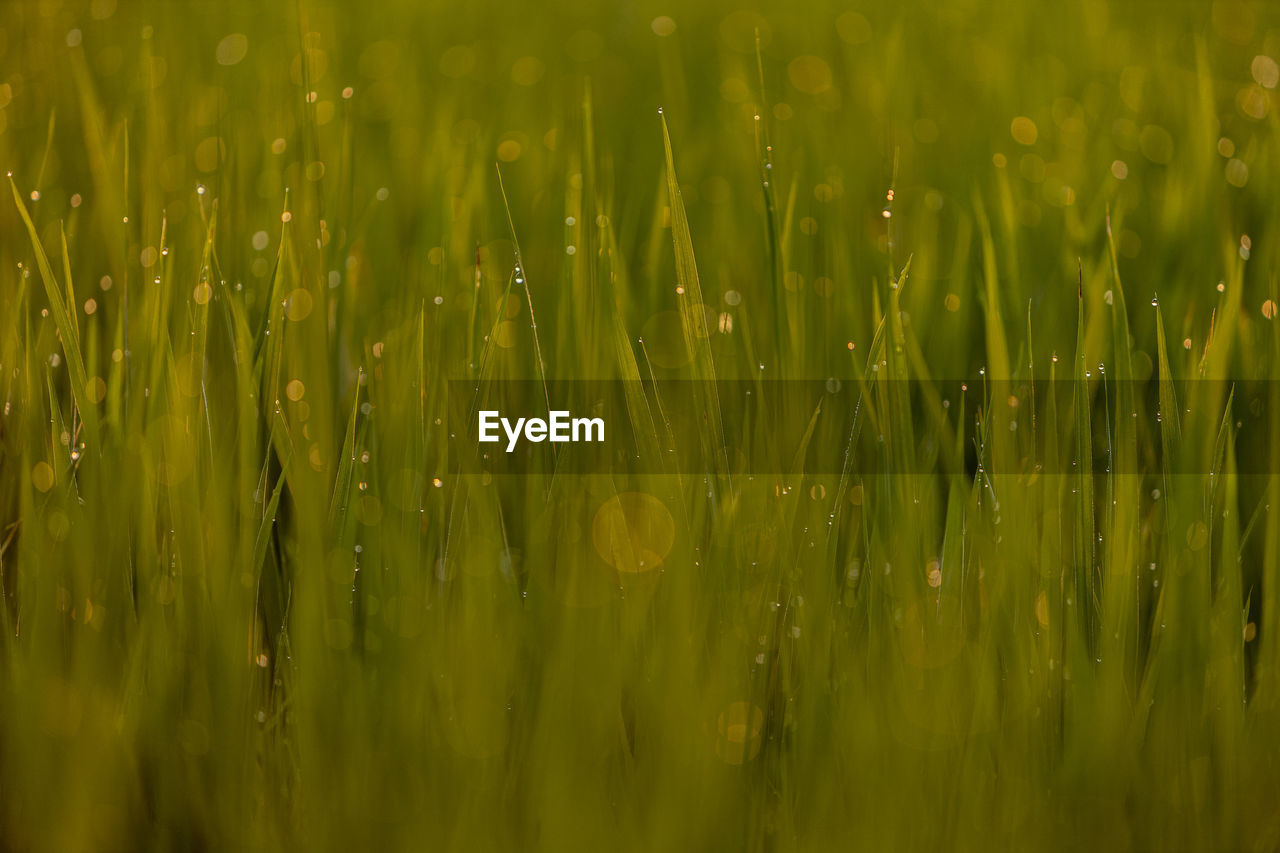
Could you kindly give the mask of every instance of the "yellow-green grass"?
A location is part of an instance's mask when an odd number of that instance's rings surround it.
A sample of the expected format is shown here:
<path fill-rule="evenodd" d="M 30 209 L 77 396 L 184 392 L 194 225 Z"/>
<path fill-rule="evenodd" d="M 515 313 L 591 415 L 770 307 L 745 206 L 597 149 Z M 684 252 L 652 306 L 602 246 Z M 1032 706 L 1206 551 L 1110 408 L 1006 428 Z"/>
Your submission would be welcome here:
<path fill-rule="evenodd" d="M 10 0 L 0 21 L 0 168 L 12 172 L 0 219 L 0 848 L 19 850 L 1273 849 L 1280 844 L 1280 443 L 1275 230 L 1280 13 L 1262 1 L 836 4 L 812 0 L 746 10 L 720 4 L 345 2 L 194 3 L 183 0 Z M 449 381 L 466 380 L 500 407 L 510 380 L 621 380 L 636 463 L 582 475 L 544 466 L 510 477 L 460 476 L 449 446 Z M 836 434 L 821 408 L 774 405 L 747 419 L 725 385 L 830 378 L 858 389 L 858 433 Z M 689 382 L 696 429 L 651 392 L 671 378 Z"/>

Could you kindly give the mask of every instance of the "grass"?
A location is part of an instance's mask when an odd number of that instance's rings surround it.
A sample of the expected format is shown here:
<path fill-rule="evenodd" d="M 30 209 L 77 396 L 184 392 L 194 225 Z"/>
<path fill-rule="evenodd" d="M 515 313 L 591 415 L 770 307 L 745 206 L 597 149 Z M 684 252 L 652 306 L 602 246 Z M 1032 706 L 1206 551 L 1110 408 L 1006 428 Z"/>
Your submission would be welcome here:
<path fill-rule="evenodd" d="M 13 850 L 274 849 L 1275 849 L 1280 843 L 1280 507 L 1275 228 L 1280 18 L 1268 4 L 964 3 L 842 7 L 818 0 L 758 12 L 706 3 L 618 6 L 339 2 L 201 4 L 152 0 L 16 0 L 0 23 L 0 167 L 12 172 L 0 220 L 0 847 Z M 634 453 L 583 474 L 565 450 L 534 457 L 518 475 L 462 474 L 451 430 L 463 387 L 496 407 L 593 409 L 599 387 L 617 394 L 611 422 Z"/>

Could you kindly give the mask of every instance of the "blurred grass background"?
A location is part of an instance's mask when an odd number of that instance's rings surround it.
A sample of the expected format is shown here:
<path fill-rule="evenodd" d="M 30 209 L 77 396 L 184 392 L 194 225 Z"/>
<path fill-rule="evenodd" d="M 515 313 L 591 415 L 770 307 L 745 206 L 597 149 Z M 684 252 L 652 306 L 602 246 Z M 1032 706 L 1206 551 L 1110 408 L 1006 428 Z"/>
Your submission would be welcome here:
<path fill-rule="evenodd" d="M 1268 2 L 948 2 L 900 4 L 512 3 L 9 0 L 0 23 L 0 167 L 12 174 L 0 212 L 0 848 L 16 850 L 517 849 L 1274 849 L 1280 842 L 1279 423 L 1237 418 L 1242 393 L 1276 411 L 1276 117 L 1280 16 Z M 657 379 L 692 380 L 706 408 L 698 436 L 664 432 L 662 410 L 637 397 L 627 427 L 655 460 L 677 445 L 703 453 L 703 472 L 452 477 L 445 434 L 448 380 L 471 380 L 501 407 L 504 379 Z M 726 438 L 719 427 L 717 380 L 762 378 L 860 381 L 880 455 L 806 474 L 808 408 Z M 903 387 L 974 374 L 1022 387 L 1007 400 L 978 389 L 948 409 Z M 1072 397 L 1016 430 L 1030 378 L 1066 382 Z M 774 462 L 778 476 L 738 477 L 724 444 Z M 1043 458 L 1083 463 L 1072 474 L 1039 474 Z M 914 473 L 870 475 L 887 459 Z M 1124 388 L 1155 386 L 1156 407 Z M 976 452 L 977 472 L 947 461 Z"/>

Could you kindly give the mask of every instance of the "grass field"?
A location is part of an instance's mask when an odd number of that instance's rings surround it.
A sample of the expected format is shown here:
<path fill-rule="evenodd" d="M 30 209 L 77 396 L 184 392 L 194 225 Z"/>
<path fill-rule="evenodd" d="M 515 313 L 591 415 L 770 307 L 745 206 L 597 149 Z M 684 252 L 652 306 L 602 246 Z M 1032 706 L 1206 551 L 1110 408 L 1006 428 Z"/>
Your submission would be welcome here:
<path fill-rule="evenodd" d="M 0 849 L 19 851 L 208 850 L 1276 850 L 1280 845 L 1280 243 L 1280 9 L 1267 2 L 935 2 L 775 5 L 399 0 L 7 0 L 0 26 L 0 333 Z M 609 424 L 630 452 L 575 469 L 572 448 L 532 456 L 518 472 L 463 471 L 454 417 L 462 390 L 497 407 L 593 409 L 599 387 L 620 395 Z"/>

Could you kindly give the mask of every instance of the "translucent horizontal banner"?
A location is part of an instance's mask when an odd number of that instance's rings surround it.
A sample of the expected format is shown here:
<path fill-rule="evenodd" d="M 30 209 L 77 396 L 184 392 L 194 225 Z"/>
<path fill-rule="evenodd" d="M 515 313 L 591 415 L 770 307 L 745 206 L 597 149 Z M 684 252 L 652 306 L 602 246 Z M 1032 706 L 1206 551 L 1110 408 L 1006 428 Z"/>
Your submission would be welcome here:
<path fill-rule="evenodd" d="M 1031 473 L 1200 474 L 1224 470 L 1230 445 L 1240 474 L 1272 473 L 1278 470 L 1280 382 L 1184 380 L 1162 388 L 1156 380 L 1115 381 L 1102 372 L 1085 379 L 1006 381 L 979 376 L 971 380 L 855 379 L 690 381 L 453 381 L 448 384 L 450 463 L 456 472 L 502 474 L 552 473 L 753 474 Z M 1208 432 L 1183 430 L 1182 421 L 1216 426 Z"/>

